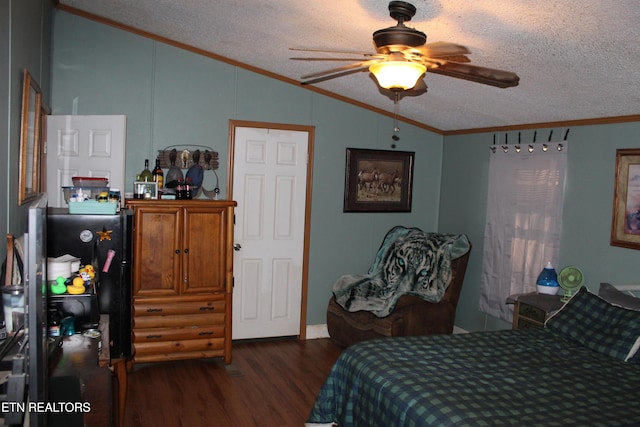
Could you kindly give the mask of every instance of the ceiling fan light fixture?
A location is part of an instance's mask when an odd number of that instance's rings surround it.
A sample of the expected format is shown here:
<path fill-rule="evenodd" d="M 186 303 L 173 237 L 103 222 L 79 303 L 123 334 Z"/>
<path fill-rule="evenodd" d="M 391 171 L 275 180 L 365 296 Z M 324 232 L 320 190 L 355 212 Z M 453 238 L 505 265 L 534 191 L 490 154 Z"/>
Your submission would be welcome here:
<path fill-rule="evenodd" d="M 373 74 L 381 87 L 385 89 L 396 90 L 408 90 L 414 87 L 417 83 L 419 78 L 426 72 L 426 68 L 423 64 L 407 61 L 385 61 L 373 64 L 369 67 L 369 71 Z"/>

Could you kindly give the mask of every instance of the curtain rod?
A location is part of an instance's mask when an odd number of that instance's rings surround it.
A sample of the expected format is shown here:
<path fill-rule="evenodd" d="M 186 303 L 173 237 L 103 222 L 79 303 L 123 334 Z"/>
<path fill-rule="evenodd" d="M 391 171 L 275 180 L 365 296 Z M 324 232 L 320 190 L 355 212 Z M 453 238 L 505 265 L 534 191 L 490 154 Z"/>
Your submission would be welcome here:
<path fill-rule="evenodd" d="M 509 133 L 505 133 L 504 138 L 504 144 L 500 146 L 505 153 L 509 151 L 508 134 Z M 537 130 L 533 133 L 532 143 L 528 144 L 528 152 L 531 153 L 534 151 L 534 146 L 530 145 L 536 143 L 537 134 Z M 521 152 L 521 132 L 518 132 L 518 143 L 513 145 L 516 152 Z M 489 147 L 492 153 L 496 153 L 497 148 L 496 141 L 496 135 L 494 132 L 493 137 L 493 144 Z M 571 128 L 567 128 L 564 135 L 563 141 L 567 141 L 568 135 Z M 553 134 L 553 129 L 551 129 L 548 138 L 547 142 L 551 142 Z M 542 151 L 545 152 L 548 150 L 548 146 L 545 142 L 542 145 Z M 564 148 L 562 143 L 558 143 L 557 150 L 560 151 Z"/>

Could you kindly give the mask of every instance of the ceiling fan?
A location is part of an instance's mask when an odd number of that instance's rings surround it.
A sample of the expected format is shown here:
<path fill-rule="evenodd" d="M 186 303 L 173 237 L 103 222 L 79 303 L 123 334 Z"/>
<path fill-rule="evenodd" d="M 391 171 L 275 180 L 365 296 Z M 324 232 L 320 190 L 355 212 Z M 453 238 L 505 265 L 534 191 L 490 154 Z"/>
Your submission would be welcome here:
<path fill-rule="evenodd" d="M 425 93 L 427 89 L 424 79 L 425 71 L 501 88 L 518 86 L 519 77 L 512 72 L 472 65 L 467 55 L 471 53 L 465 46 L 447 42 L 426 43 L 427 35 L 416 29 L 408 27 L 403 23 L 410 21 L 417 11 L 414 5 L 403 1 L 391 1 L 388 6 L 391 17 L 398 22 L 395 26 L 378 30 L 372 34 L 376 53 L 341 50 L 328 50 L 304 48 L 290 48 L 296 51 L 327 53 L 350 56 L 328 57 L 295 57 L 291 60 L 316 61 L 352 61 L 350 64 L 301 76 L 303 85 L 313 84 L 359 72 L 370 71 L 381 92 L 397 101 L 402 95 L 415 96 Z M 406 80 L 399 76 L 409 76 Z"/>

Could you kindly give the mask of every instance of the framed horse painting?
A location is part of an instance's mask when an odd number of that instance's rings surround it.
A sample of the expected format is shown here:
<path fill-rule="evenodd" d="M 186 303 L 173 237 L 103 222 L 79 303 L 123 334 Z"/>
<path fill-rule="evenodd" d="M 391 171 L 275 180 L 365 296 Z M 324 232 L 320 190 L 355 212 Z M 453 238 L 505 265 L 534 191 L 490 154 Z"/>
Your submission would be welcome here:
<path fill-rule="evenodd" d="M 366 149 L 346 148 L 346 171 L 345 175 L 344 212 L 411 212 L 414 152 L 392 151 Z"/>

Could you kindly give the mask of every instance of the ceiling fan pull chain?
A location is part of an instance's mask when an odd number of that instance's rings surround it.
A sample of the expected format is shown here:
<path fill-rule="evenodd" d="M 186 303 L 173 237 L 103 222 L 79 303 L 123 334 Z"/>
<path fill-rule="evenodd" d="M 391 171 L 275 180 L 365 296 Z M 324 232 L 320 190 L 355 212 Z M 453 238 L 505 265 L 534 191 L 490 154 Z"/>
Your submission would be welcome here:
<path fill-rule="evenodd" d="M 393 127 L 394 125 L 392 139 L 394 141 L 391 145 L 391 148 L 396 148 L 396 143 L 401 138 L 397 135 L 400 130 L 398 117 L 399 119 L 399 91 L 394 91 L 394 110 Z"/>

